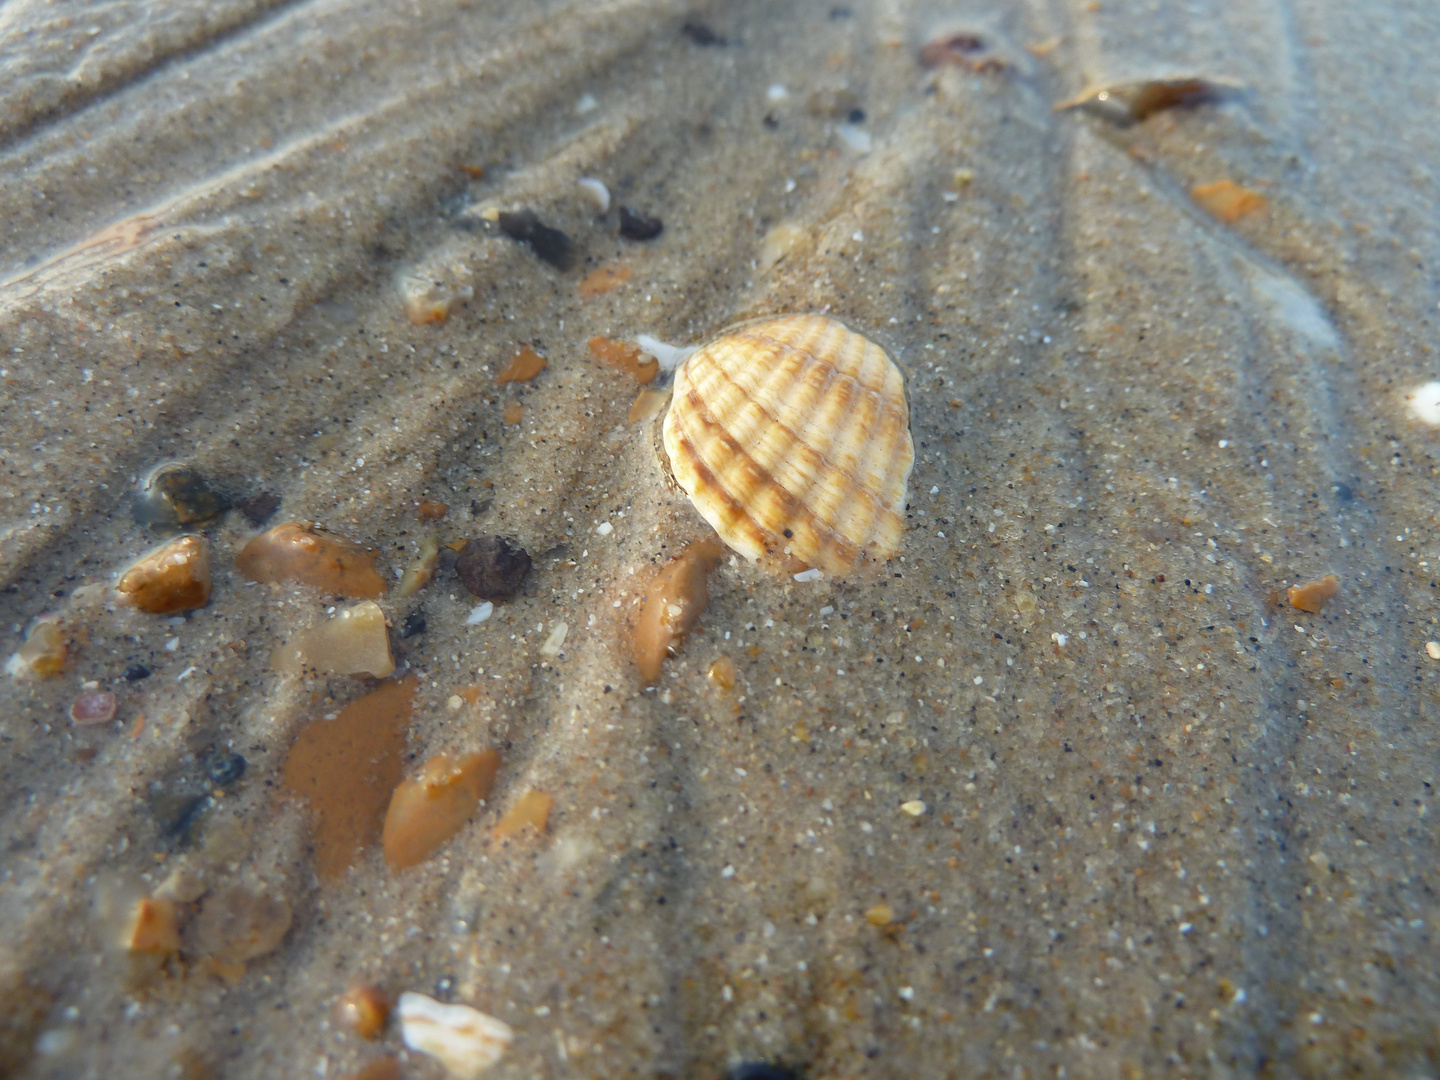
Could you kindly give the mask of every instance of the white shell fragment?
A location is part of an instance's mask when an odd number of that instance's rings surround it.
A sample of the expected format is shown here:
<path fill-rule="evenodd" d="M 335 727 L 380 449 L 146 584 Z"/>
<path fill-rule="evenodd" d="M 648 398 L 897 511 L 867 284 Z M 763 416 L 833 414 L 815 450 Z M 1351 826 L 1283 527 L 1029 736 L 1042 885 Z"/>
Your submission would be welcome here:
<path fill-rule="evenodd" d="M 554 657 L 559 655 L 563 647 L 568 631 L 568 623 L 562 622 L 555 624 L 551 632 L 539 648 L 540 655 Z"/>
<path fill-rule="evenodd" d="M 583 189 L 595 204 L 600 213 L 608 212 L 611 202 L 610 193 L 606 185 L 598 179 L 590 177 L 582 177 L 577 182 L 578 186 Z"/>
<path fill-rule="evenodd" d="M 456 1080 L 474 1080 L 500 1060 L 513 1038 L 512 1029 L 502 1021 L 463 1004 L 446 1005 L 420 993 L 409 991 L 400 994 L 398 1006 L 402 1038 L 407 1048 L 437 1057 Z"/>
<path fill-rule="evenodd" d="M 1440 426 L 1440 381 L 1432 381 L 1416 388 L 1407 394 L 1407 400 L 1410 410 L 1414 416 L 1423 422 L 1433 426 Z"/>
<path fill-rule="evenodd" d="M 493 613 L 494 609 L 493 602 L 485 601 L 470 610 L 466 620 L 466 626 L 478 625 L 489 619 Z"/>

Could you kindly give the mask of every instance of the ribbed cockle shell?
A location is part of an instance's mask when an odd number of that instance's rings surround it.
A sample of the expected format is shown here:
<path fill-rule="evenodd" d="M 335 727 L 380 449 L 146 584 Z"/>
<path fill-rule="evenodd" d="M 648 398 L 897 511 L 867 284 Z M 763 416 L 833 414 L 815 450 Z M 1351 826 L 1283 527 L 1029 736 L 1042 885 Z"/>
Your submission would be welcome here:
<path fill-rule="evenodd" d="M 882 348 L 834 320 L 820 315 L 793 315 L 741 325 L 699 349 L 676 372 L 672 401 L 663 424 L 663 440 L 676 480 L 728 546 L 752 560 L 772 552 L 836 575 L 850 572 L 864 558 L 883 560 L 896 554 L 902 532 L 906 487 L 914 456 L 901 373 Z"/>

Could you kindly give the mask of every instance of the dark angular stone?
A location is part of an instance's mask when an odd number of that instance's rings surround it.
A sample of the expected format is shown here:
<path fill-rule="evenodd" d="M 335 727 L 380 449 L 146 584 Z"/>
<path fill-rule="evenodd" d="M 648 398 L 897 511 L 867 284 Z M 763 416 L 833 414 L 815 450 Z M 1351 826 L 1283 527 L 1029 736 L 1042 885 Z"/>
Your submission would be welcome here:
<path fill-rule="evenodd" d="M 134 496 L 133 515 L 137 523 L 165 532 L 176 531 L 219 518 L 230 506 L 229 500 L 219 492 L 196 470 L 178 463 L 167 463 L 157 467 L 144 477 Z"/>
<path fill-rule="evenodd" d="M 247 767 L 246 759 L 240 754 L 216 748 L 207 756 L 204 763 L 206 774 L 211 783 L 219 787 L 228 786 L 242 777 Z"/>
<path fill-rule="evenodd" d="M 733 1067 L 728 1074 L 728 1080 L 800 1080 L 799 1074 L 793 1070 L 784 1066 L 761 1062 L 746 1062 Z"/>
<path fill-rule="evenodd" d="M 406 639 L 425 632 L 427 625 L 426 617 L 423 610 L 417 610 L 411 612 L 403 621 L 399 631 L 400 638 Z"/>
<path fill-rule="evenodd" d="M 681 31 L 692 43 L 704 47 L 722 47 L 728 44 L 727 39 L 717 33 L 705 23 L 696 21 L 687 21 L 681 26 Z"/>
<path fill-rule="evenodd" d="M 566 233 L 543 224 L 533 210 L 523 209 L 515 212 L 500 212 L 498 222 L 500 229 L 513 239 L 527 244 L 540 259 L 563 271 L 571 269 L 575 263 L 575 253 L 573 241 Z"/>
<path fill-rule="evenodd" d="M 511 547 L 503 537 L 491 535 L 470 539 L 456 561 L 455 570 L 462 584 L 473 595 L 482 600 L 505 599 L 514 596 L 531 567 L 531 558 L 523 549 Z"/>
<path fill-rule="evenodd" d="M 124 670 L 122 677 L 129 682 L 134 682 L 150 677 L 151 671 L 142 664 L 132 664 Z"/>
<path fill-rule="evenodd" d="M 663 223 L 661 219 L 649 216 L 622 205 L 619 209 L 620 228 L 619 235 L 624 238 L 639 241 L 653 239 L 663 231 Z"/>
<path fill-rule="evenodd" d="M 235 507 L 240 510 L 250 524 L 255 527 L 263 526 L 274 514 L 281 504 L 281 496 L 268 492 L 262 492 L 257 494 L 236 500 Z"/>

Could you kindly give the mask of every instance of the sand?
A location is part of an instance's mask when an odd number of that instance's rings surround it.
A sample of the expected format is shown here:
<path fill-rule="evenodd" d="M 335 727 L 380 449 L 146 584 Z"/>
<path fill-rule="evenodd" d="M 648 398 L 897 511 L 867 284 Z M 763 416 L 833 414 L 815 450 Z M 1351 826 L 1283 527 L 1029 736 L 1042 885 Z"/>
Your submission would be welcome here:
<path fill-rule="evenodd" d="M 1034 0 L 1019 4 L 554 2 L 57 4 L 13 0 L 0 13 L 0 566 L 5 656 L 39 615 L 59 616 L 71 649 L 59 676 L 0 683 L 0 1072 L 29 1077 L 342 1076 L 389 1052 L 412 1078 L 442 1075 L 390 1029 L 368 1044 L 338 1024 L 333 1007 L 353 982 L 440 994 L 505 1020 L 516 1037 L 492 1077 L 721 1077 L 738 1061 L 780 1061 L 805 1077 L 1434 1075 L 1440 1055 L 1435 838 L 1438 431 L 1406 398 L 1439 377 L 1435 14 L 1429 0 L 1387 5 Z M 709 531 L 661 464 L 655 418 L 626 422 L 640 385 L 589 360 L 590 337 L 694 344 L 749 316 L 825 310 L 887 347 L 905 374 L 917 455 L 900 558 L 869 575 L 807 582 L 734 558 L 716 568 L 701 626 L 648 691 L 635 672 L 622 620 L 646 573 Z M 404 764 L 497 748 L 503 763 L 483 811 L 423 865 L 392 874 L 374 845 L 337 881 L 320 881 L 304 805 L 281 795 L 282 764 L 299 731 L 375 688 L 364 679 L 274 674 L 269 653 L 337 604 L 313 587 L 247 583 L 233 561 L 257 529 L 236 509 L 205 529 L 215 579 L 209 606 L 173 620 L 117 605 L 115 575 L 159 539 L 130 512 L 136 481 L 169 460 L 185 461 L 232 497 L 276 493 L 279 513 L 375 548 L 392 576 L 430 539 L 504 534 L 535 559 L 521 594 L 468 626 L 476 601 L 445 568 L 413 598 L 382 597 L 400 672 L 419 680 Z M 1232 80 L 1244 89 L 1133 123 L 1054 106 L 1093 86 L 1162 76 Z M 280 945 L 240 962 L 206 953 L 205 901 L 245 894 L 294 913 Z M 117 945 L 129 903 L 173 896 L 182 951 L 138 961 Z M 492 220 L 526 207 L 574 241 L 574 265 L 558 270 Z M 492 845 L 494 823 L 532 789 L 554 796 L 546 834 Z M 120 697 L 113 725 L 72 726 L 67 710 L 89 680 Z M 1223 180 L 1261 196 L 1228 223 L 1190 193 Z M 922 66 L 924 43 L 960 29 L 981 39 L 960 65 Z M 1341 589 L 1317 615 L 1289 607 L 1286 589 L 1334 573 Z M 664 221 L 653 240 L 619 237 L 620 205 Z M 496 382 L 521 345 L 547 359 L 530 382 Z M 728 659 L 733 687 L 705 674 Z"/>

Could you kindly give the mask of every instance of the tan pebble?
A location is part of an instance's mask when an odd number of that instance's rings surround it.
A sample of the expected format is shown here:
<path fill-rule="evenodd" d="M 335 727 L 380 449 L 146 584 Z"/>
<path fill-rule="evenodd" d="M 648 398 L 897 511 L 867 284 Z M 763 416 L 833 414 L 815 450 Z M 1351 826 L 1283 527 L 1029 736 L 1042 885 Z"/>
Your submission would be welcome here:
<path fill-rule="evenodd" d="M 728 691 L 734 688 L 736 675 L 733 661 L 728 657 L 722 656 L 711 663 L 707 669 L 707 677 L 715 686 L 724 691 Z"/>
<path fill-rule="evenodd" d="M 540 834 L 545 833 L 554 798 L 550 793 L 531 788 L 518 800 L 495 826 L 492 837 L 493 843 L 498 844 L 513 838 L 523 831 L 531 829 Z"/>
<path fill-rule="evenodd" d="M 521 345 L 506 367 L 497 375 L 497 383 L 502 384 L 514 382 L 528 382 L 547 367 L 547 360 L 528 346 Z"/>
<path fill-rule="evenodd" d="M 411 717 L 417 681 L 413 676 L 385 685 L 347 705 L 333 720 L 317 719 L 304 729 L 289 751 L 281 773 L 283 791 L 308 799 L 315 844 L 316 871 L 323 880 L 333 880 L 344 874 L 364 847 L 379 837 L 389 797 L 402 777 L 402 756 L 405 750 L 405 733 Z"/>
<path fill-rule="evenodd" d="M 391 1001 L 382 989 L 370 984 L 354 984 L 346 991 L 337 1004 L 337 1018 L 342 1025 L 366 1040 L 378 1039 L 383 1033 L 391 1011 Z"/>
<path fill-rule="evenodd" d="M 332 595 L 357 599 L 373 599 L 385 594 L 386 584 L 376 565 L 376 552 L 342 539 L 318 532 L 307 522 L 290 522 L 275 527 L 249 541 L 236 559 L 236 568 L 249 579 L 263 583 L 295 582 L 315 586 Z"/>
<path fill-rule="evenodd" d="M 201 536 L 184 534 L 147 553 L 121 574 L 115 591 L 122 601 L 146 613 L 168 615 L 198 609 L 208 603 L 211 589 L 211 575 L 208 545 Z"/>
<path fill-rule="evenodd" d="M 699 349 L 676 371 L 672 401 L 663 425 L 664 445 L 675 477 L 701 515 L 730 547 L 752 561 L 768 554 L 838 575 L 850 573 L 862 559 L 884 561 L 899 552 L 906 487 L 914 456 L 901 372 L 880 347 L 827 316 L 798 314 L 739 326 Z"/>
<path fill-rule="evenodd" d="M 308 670 L 345 675 L 367 675 L 382 679 L 396 670 L 384 613 L 376 602 L 367 600 L 341 611 L 332 619 L 297 635 L 290 641 L 274 650 L 271 657 L 272 669 L 285 674 L 301 674 Z"/>
<path fill-rule="evenodd" d="M 10 657 L 5 666 L 6 673 L 15 678 L 49 678 L 61 673 L 68 655 L 68 642 L 57 616 L 43 616 L 35 621 L 29 630 L 20 648 Z"/>
<path fill-rule="evenodd" d="M 179 952 L 180 946 L 176 906 L 169 901 L 146 897 L 137 901 L 132 911 L 131 918 L 123 939 L 125 948 L 133 952 L 144 952 L 168 954 Z"/>
<path fill-rule="evenodd" d="M 632 276 L 631 268 L 623 263 L 609 263 L 598 267 L 581 280 L 578 286 L 579 295 L 585 300 L 611 291 L 626 283 Z"/>
<path fill-rule="evenodd" d="M 918 817 L 924 814 L 927 808 L 925 803 L 920 799 L 906 801 L 900 805 L 900 809 L 906 814 L 914 817 Z"/>
<path fill-rule="evenodd" d="M 1428 641 L 1425 646 L 1428 656 L 1434 660 L 1440 660 L 1440 642 L 1434 641 Z"/>
<path fill-rule="evenodd" d="M 522 420 L 524 413 L 524 409 L 522 405 L 517 402 L 512 401 L 506 405 L 502 411 L 502 418 L 503 422 L 511 426 L 518 425 Z"/>
<path fill-rule="evenodd" d="M 396 597 L 403 598 L 411 596 L 430 583 L 439 560 L 439 546 L 438 539 L 432 536 L 422 540 L 417 556 L 406 568 L 396 589 Z"/>
<path fill-rule="evenodd" d="M 1340 579 L 1334 573 L 1299 585 L 1289 587 L 1286 592 L 1287 598 L 1292 607 L 1308 613 L 1320 613 L 1328 600 L 1332 599 L 1340 590 Z"/>
<path fill-rule="evenodd" d="M 403 1072 L 399 1060 L 391 1055 L 374 1060 L 363 1067 L 359 1072 L 343 1076 L 338 1080 L 402 1080 Z"/>
<path fill-rule="evenodd" d="M 417 506 L 417 517 L 424 522 L 432 522 L 441 520 L 445 517 L 448 510 L 448 505 L 442 502 L 426 499 L 420 499 Z"/>
<path fill-rule="evenodd" d="M 664 659 L 677 651 L 679 644 L 695 625 L 708 603 L 707 575 L 721 556 L 719 545 L 710 541 L 690 545 L 680 556 L 658 572 L 644 589 L 639 612 L 630 639 L 643 684 L 650 685 L 659 678 Z"/>
<path fill-rule="evenodd" d="M 500 764 L 500 755 L 493 749 L 455 759 L 446 754 L 437 755 L 426 762 L 418 776 L 402 781 L 391 796 L 382 831 L 382 844 L 386 863 L 393 870 L 408 868 L 423 861 L 450 838 L 472 817 L 480 802 L 488 796 Z"/>
<path fill-rule="evenodd" d="M 72 722 L 80 726 L 87 726 L 105 724 L 114 719 L 117 707 L 117 698 L 113 692 L 99 691 L 79 695 L 70 707 L 69 714 Z"/>
<path fill-rule="evenodd" d="M 244 963 L 274 951 L 289 931 L 293 918 L 291 906 L 284 898 L 271 893 L 233 886 L 211 894 L 204 900 L 188 936 L 195 952 L 229 963 Z"/>
<path fill-rule="evenodd" d="M 1222 222 L 1232 224 L 1247 216 L 1262 211 L 1268 203 L 1263 195 L 1227 179 L 1194 187 L 1191 191 L 1191 197 L 1197 204 Z"/>
<path fill-rule="evenodd" d="M 865 912 L 866 921 L 872 925 L 882 927 L 889 925 L 894 921 L 894 912 L 892 906 L 884 901 L 873 906 Z"/>
<path fill-rule="evenodd" d="M 464 1004 L 443 1004 L 422 994 L 406 991 L 399 996 L 398 1011 L 403 1041 L 408 1048 L 433 1056 L 440 1060 L 454 1080 L 474 1080 L 498 1062 L 507 1050 L 513 1037 L 512 1029 L 502 1021 Z"/>
<path fill-rule="evenodd" d="M 629 375 L 642 384 L 648 384 L 657 376 L 659 364 L 656 359 L 647 355 L 640 347 L 631 343 L 602 337 L 591 337 L 587 343 L 590 359 L 598 365 Z"/>
<path fill-rule="evenodd" d="M 456 300 L 473 294 L 473 290 L 468 287 L 459 291 L 449 288 L 422 272 L 412 270 L 402 274 L 397 280 L 402 306 L 408 321 L 413 325 L 444 324 Z"/>

